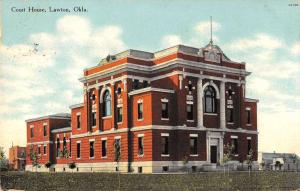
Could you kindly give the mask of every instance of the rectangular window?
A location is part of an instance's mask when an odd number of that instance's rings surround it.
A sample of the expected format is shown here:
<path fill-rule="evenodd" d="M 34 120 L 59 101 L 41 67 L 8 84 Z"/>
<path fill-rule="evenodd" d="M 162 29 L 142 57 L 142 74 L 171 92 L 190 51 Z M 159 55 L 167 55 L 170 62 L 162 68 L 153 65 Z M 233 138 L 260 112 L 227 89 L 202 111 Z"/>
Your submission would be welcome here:
<path fill-rule="evenodd" d="M 143 119 L 143 103 L 138 103 L 138 119 Z"/>
<path fill-rule="evenodd" d="M 231 144 L 233 147 L 233 152 L 232 150 L 233 154 L 238 154 L 238 139 L 236 138 L 232 138 L 231 143 Z"/>
<path fill-rule="evenodd" d="M 38 153 L 40 156 L 41 153 L 41 149 L 39 145 L 38 147 Z"/>
<path fill-rule="evenodd" d="M 34 127 L 30 128 L 30 136 L 31 138 L 34 137 L 34 128 L 32 128 Z"/>
<path fill-rule="evenodd" d="M 249 156 L 250 152 L 251 148 L 252 149 L 251 143 L 251 139 L 248 139 L 247 141 L 248 145 L 248 149 L 247 153 Z"/>
<path fill-rule="evenodd" d="M 162 102 L 162 118 L 168 119 L 169 118 L 168 111 L 168 103 L 166 102 Z"/>
<path fill-rule="evenodd" d="M 232 123 L 233 121 L 233 108 L 228 108 L 227 111 L 227 122 Z"/>
<path fill-rule="evenodd" d="M 93 158 L 94 156 L 94 141 L 90 141 L 90 158 Z"/>
<path fill-rule="evenodd" d="M 193 113 L 193 105 L 191 104 L 187 104 L 187 120 L 193 120 L 194 119 L 193 116 L 194 118 Z"/>
<path fill-rule="evenodd" d="M 77 115 L 77 129 L 80 129 L 81 127 L 81 116 L 79 115 Z"/>
<path fill-rule="evenodd" d="M 44 136 L 47 136 L 47 125 L 43 125 L 43 132 Z"/>
<path fill-rule="evenodd" d="M 168 144 L 169 146 L 168 139 L 170 137 L 166 136 L 162 136 L 161 139 L 161 154 L 166 155 L 170 154 L 169 153 L 169 147 Z"/>
<path fill-rule="evenodd" d="M 121 107 L 117 107 L 117 123 L 121 123 L 122 122 L 122 118 L 123 108 Z"/>
<path fill-rule="evenodd" d="M 247 124 L 251 124 L 251 110 L 246 110 L 247 122 Z"/>
<path fill-rule="evenodd" d="M 43 154 L 46 155 L 47 151 L 47 148 L 45 144 L 43 148 L 44 152 Z"/>
<path fill-rule="evenodd" d="M 190 137 L 190 153 L 191 155 L 195 155 L 198 154 L 197 149 L 197 137 Z"/>
<path fill-rule="evenodd" d="M 92 113 L 92 126 L 96 126 L 96 112 L 94 110 Z"/>
<path fill-rule="evenodd" d="M 77 143 L 77 158 L 80 158 L 81 156 L 81 143 Z"/>
<path fill-rule="evenodd" d="M 144 153 L 144 144 L 143 137 L 138 137 L 138 155 L 143 155 Z"/>
<path fill-rule="evenodd" d="M 102 157 L 106 157 L 107 155 L 107 140 L 102 140 Z"/>

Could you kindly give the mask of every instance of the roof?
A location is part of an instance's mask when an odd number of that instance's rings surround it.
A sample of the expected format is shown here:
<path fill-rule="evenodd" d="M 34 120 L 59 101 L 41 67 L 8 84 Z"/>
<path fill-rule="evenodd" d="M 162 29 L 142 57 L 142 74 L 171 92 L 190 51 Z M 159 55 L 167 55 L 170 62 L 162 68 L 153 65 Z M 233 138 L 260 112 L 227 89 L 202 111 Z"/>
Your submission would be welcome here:
<path fill-rule="evenodd" d="M 82 107 L 84 106 L 84 103 L 80 103 L 76 104 L 69 106 L 70 110 L 71 109 Z"/>
<path fill-rule="evenodd" d="M 31 122 L 40 120 L 49 119 L 70 119 L 70 117 L 71 117 L 69 113 L 58 113 L 56 114 L 48 115 L 40 117 L 29 119 L 25 120 L 25 122 Z"/>
<path fill-rule="evenodd" d="M 246 98 L 245 97 L 245 101 L 248 102 L 259 102 L 259 100 L 258 99 Z"/>
<path fill-rule="evenodd" d="M 124 58 L 130 56 L 142 59 L 151 60 L 159 58 L 170 54 L 176 52 L 182 52 L 188 54 L 200 56 L 204 56 L 202 54 L 203 49 L 205 51 L 211 51 L 222 54 L 222 60 L 229 62 L 241 64 L 244 64 L 244 62 L 240 62 L 242 63 L 232 61 L 226 56 L 219 46 L 210 43 L 204 47 L 200 48 L 197 48 L 180 44 L 171 47 L 155 52 L 154 53 L 145 51 L 130 49 L 127 50 L 113 55 L 109 55 L 101 60 L 98 65 L 99 66 L 102 65 L 110 63 L 110 61 L 118 60 L 122 58 Z M 88 68 L 84 70 L 87 70 L 98 66 L 93 66 L 95 67 Z"/>
<path fill-rule="evenodd" d="M 70 131 L 73 129 L 70 127 L 63 127 L 61 128 L 55 129 L 50 132 L 54 133 L 58 133 Z"/>
<path fill-rule="evenodd" d="M 261 155 L 262 153 L 262 158 L 265 160 L 273 160 L 275 158 L 284 158 L 290 160 L 292 160 L 296 158 L 298 160 L 300 160 L 300 157 L 298 156 L 294 153 L 266 153 L 262 152 Z"/>

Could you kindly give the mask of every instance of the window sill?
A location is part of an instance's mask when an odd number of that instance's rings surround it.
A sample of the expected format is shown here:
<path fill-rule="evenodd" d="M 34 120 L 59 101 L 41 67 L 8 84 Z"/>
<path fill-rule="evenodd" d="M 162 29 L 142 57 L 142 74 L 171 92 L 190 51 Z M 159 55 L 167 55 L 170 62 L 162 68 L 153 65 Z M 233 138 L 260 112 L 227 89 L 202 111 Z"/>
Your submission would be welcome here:
<path fill-rule="evenodd" d="M 187 120 L 187 122 L 194 122 L 194 120 Z"/>
<path fill-rule="evenodd" d="M 144 154 L 140 155 L 136 155 L 141 158 L 142 157 L 144 157 Z"/>
<path fill-rule="evenodd" d="M 227 122 L 228 125 L 234 125 L 234 122 Z"/>
<path fill-rule="evenodd" d="M 238 154 L 234 154 L 235 157 L 238 157 L 240 155 Z"/>
<path fill-rule="evenodd" d="M 89 159 L 94 159 L 94 157 L 89 157 Z"/>
<path fill-rule="evenodd" d="M 77 158 L 75 159 L 80 160 L 82 158 Z"/>
<path fill-rule="evenodd" d="M 112 118 L 112 116 L 106 116 L 104 117 L 101 118 L 104 119 Z"/>
<path fill-rule="evenodd" d="M 92 126 L 92 129 L 96 128 L 96 126 Z"/>
<path fill-rule="evenodd" d="M 77 128 L 77 130 L 81 130 L 81 128 Z"/>
<path fill-rule="evenodd" d="M 200 155 L 196 154 L 190 154 L 191 157 L 198 157 Z"/>
<path fill-rule="evenodd" d="M 137 119 L 137 121 L 143 121 L 143 117 L 142 119 Z"/>
<path fill-rule="evenodd" d="M 101 159 L 107 159 L 107 156 L 102 156 Z"/>
<path fill-rule="evenodd" d="M 43 154 L 44 156 L 48 154 Z"/>
<path fill-rule="evenodd" d="M 246 126 L 252 126 L 252 124 L 246 124 Z"/>
<path fill-rule="evenodd" d="M 169 118 L 161 118 L 161 120 L 168 121 L 169 121 Z"/>
<path fill-rule="evenodd" d="M 161 154 L 161 157 L 169 157 L 171 155 L 169 154 Z"/>
<path fill-rule="evenodd" d="M 120 125 L 124 122 L 117 122 L 117 125 Z"/>
<path fill-rule="evenodd" d="M 217 113 L 204 113 L 204 115 L 206 115 L 217 116 L 219 114 Z"/>

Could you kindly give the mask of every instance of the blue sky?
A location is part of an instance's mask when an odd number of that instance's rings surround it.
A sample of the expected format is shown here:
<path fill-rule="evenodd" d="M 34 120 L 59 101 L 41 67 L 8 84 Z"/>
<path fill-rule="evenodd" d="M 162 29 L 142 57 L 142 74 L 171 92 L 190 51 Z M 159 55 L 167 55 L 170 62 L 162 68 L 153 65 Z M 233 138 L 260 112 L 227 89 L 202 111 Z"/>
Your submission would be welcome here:
<path fill-rule="evenodd" d="M 2 5 L 2 43 L 0 49 L 0 85 L 2 90 L 0 94 L 0 145 L 7 149 L 14 139 L 14 144 L 26 144 L 25 128 L 25 119 L 32 117 L 59 112 L 68 112 L 68 105 L 82 101 L 82 87 L 78 80 L 81 76 L 83 68 L 96 65 L 99 60 L 109 54 L 120 52 L 129 48 L 149 51 L 153 52 L 179 43 L 196 47 L 201 47 L 209 43 L 209 17 L 213 15 L 213 41 L 220 46 L 227 56 L 233 60 L 246 62 L 248 71 L 253 72 L 247 82 L 247 96 L 260 99 L 258 106 L 259 150 L 263 151 L 294 152 L 300 154 L 300 107 L 300 24 L 300 6 L 296 7 L 288 5 L 300 1 L 194 1 L 190 0 L 158 1 L 100 1 L 92 0 L 86 1 L 80 0 L 65 1 L 49 0 L 41 1 L 29 0 L 15 1 L 3 0 Z M 89 11 L 85 13 L 15 13 L 11 12 L 11 7 L 24 8 L 29 6 L 46 9 L 50 6 L 58 8 L 68 8 L 72 10 L 74 6 L 83 6 Z M 33 43 L 38 43 L 37 52 L 33 51 Z"/>

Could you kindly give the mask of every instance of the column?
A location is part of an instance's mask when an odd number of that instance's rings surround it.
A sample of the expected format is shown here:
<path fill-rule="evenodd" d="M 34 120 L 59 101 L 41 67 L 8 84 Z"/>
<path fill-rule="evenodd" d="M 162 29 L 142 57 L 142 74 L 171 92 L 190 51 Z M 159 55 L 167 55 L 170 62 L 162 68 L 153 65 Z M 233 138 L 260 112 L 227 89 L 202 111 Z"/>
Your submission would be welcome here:
<path fill-rule="evenodd" d="M 111 112 L 112 118 L 112 124 L 111 128 L 115 129 L 116 127 L 115 112 L 116 107 L 115 92 L 115 84 L 113 83 L 110 84 L 111 92 L 111 108 L 112 114 Z"/>
<path fill-rule="evenodd" d="M 210 163 L 210 133 L 211 132 L 207 131 L 206 136 L 206 146 L 207 158 L 207 162 Z"/>
<path fill-rule="evenodd" d="M 225 82 L 223 81 L 221 81 L 220 86 L 220 128 L 226 128 L 226 123 L 225 108 Z"/>
<path fill-rule="evenodd" d="M 96 107 L 97 105 L 96 110 L 96 115 L 97 117 L 96 122 L 97 128 L 100 132 L 101 128 L 101 120 L 102 120 L 101 116 L 101 112 L 100 97 L 100 88 L 98 85 L 96 88 Z"/>
<path fill-rule="evenodd" d="M 86 119 L 87 131 L 89 132 L 91 130 L 90 123 L 90 106 L 91 108 L 90 103 L 90 89 L 87 89 L 85 93 L 86 93 L 85 95 L 86 99 L 85 97 L 86 101 L 86 106 L 85 104 L 86 108 Z"/>
<path fill-rule="evenodd" d="M 197 115 L 198 127 L 203 127 L 203 98 L 202 100 L 203 95 L 202 80 L 203 79 L 199 78 L 197 84 Z"/>

